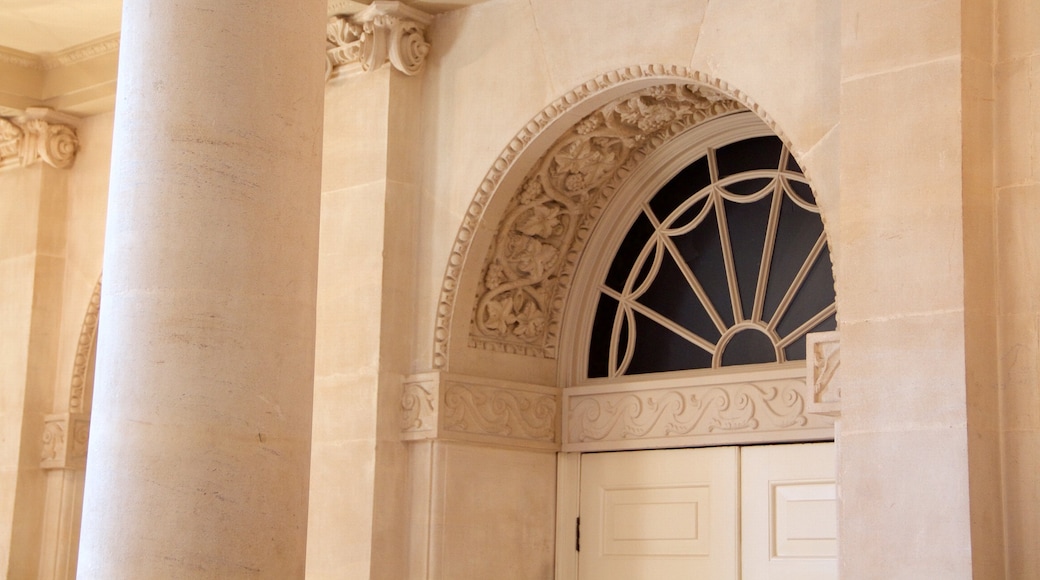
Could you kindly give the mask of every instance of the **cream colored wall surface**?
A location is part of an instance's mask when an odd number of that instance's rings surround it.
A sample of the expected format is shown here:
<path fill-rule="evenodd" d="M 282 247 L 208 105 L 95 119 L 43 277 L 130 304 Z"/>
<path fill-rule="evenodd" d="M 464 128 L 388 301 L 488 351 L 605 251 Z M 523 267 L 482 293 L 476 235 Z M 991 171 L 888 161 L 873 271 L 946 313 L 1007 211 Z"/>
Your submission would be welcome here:
<path fill-rule="evenodd" d="M 38 526 L 36 522 L 15 521 L 15 505 L 19 484 L 19 473 L 24 459 L 21 455 L 23 424 L 27 399 L 26 392 L 34 286 L 41 171 L 39 166 L 28 169 L 0 172 L 0 326 L 3 330 L 4 340 L 0 341 L 0 455 L 0 572 L 5 578 L 25 570 L 11 569 L 13 526 Z"/>
<path fill-rule="evenodd" d="M 1008 578 L 1030 578 L 1040 576 L 1040 553 L 1036 549 L 1036 538 L 1040 536 L 1040 417 L 1040 293 L 1040 236 L 1036 233 L 1040 219 L 1040 95 L 1036 87 L 1040 86 L 1040 5 L 1031 0 L 1002 0 L 997 3 L 996 128 L 996 178 L 997 194 L 999 341 L 1004 483 Z"/>
<path fill-rule="evenodd" d="M 428 548 L 430 557 L 430 574 L 421 578 L 519 580 L 548 579 L 553 577 L 555 486 L 556 454 L 472 446 L 451 442 L 435 444 L 430 516 L 431 542 Z"/>

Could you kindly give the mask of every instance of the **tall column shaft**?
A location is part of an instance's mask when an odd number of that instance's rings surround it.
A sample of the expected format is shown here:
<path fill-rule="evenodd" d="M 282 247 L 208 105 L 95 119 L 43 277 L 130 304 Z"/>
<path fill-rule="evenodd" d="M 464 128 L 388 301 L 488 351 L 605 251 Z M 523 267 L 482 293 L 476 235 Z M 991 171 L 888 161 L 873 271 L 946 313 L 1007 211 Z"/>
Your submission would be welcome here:
<path fill-rule="evenodd" d="M 125 3 L 124 8 L 98 353 L 79 567 L 79 578 L 300 578 L 304 571 L 312 398 L 326 7 L 324 0 L 281 0 L 259 4 L 240 0 L 154 0 Z"/>

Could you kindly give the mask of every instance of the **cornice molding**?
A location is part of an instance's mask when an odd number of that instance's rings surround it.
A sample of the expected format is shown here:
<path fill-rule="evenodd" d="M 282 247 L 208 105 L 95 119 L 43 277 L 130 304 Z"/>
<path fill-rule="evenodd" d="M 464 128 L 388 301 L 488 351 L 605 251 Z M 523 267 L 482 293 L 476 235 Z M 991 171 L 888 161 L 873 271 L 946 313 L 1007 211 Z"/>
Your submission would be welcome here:
<path fill-rule="evenodd" d="M 6 47 L 0 46 L 0 62 L 9 64 L 32 70 L 43 71 L 45 69 L 42 57 L 33 54 Z"/>
<path fill-rule="evenodd" d="M 114 33 L 55 53 L 41 56 L 41 65 L 43 69 L 50 70 L 71 65 L 107 54 L 118 51 L 120 44 L 120 33 Z"/>
<path fill-rule="evenodd" d="M 489 445 L 555 451 L 559 449 L 559 417 L 560 393 L 558 388 L 437 372 L 431 372 L 408 377 L 404 382 L 400 407 L 401 439 L 408 441 L 435 439 L 440 440 L 457 440 Z"/>
<path fill-rule="evenodd" d="M 430 46 L 425 39 L 425 28 L 433 20 L 430 15 L 396 1 L 378 1 L 352 16 L 337 15 L 330 16 L 327 23 L 326 80 L 360 70 L 366 72 L 378 69 L 388 62 L 396 69 L 409 76 L 416 75 L 423 69 Z"/>
<path fill-rule="evenodd" d="M 63 169 L 71 166 L 79 149 L 79 142 L 74 128 L 76 117 L 45 108 L 29 108 L 21 115 L 14 117 L 0 117 L 0 170 L 5 169 L 29 166 L 38 162 L 44 162 L 56 168 Z"/>

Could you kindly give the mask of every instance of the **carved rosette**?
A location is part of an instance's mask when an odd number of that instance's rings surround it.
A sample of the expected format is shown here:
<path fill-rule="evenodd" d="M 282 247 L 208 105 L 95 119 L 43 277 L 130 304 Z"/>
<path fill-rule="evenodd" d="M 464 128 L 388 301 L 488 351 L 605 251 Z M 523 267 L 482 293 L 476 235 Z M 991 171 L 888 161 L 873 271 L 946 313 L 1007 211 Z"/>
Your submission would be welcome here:
<path fill-rule="evenodd" d="M 23 114 L 16 117 L 0 117 L 0 168 L 24 167 L 42 161 L 56 168 L 67 168 L 72 165 L 80 145 L 74 128 L 75 118 L 46 108 L 30 108 Z"/>
<path fill-rule="evenodd" d="M 798 367 L 778 373 L 774 372 L 732 379 L 715 379 L 652 381 L 620 387 L 604 386 L 568 388 L 564 390 L 565 451 L 585 451 L 665 446 L 669 447 L 746 442 L 758 439 L 766 441 L 826 439 L 833 436 L 833 422 L 828 418 L 808 414 L 803 396 L 805 385 Z"/>
<path fill-rule="evenodd" d="M 807 372 L 805 393 L 807 402 L 807 412 L 837 417 L 840 416 L 840 331 L 830 331 L 829 332 L 811 333 L 806 336 Z"/>
<path fill-rule="evenodd" d="M 401 405 L 401 431 L 403 440 L 461 440 L 498 446 L 521 447 L 552 451 L 558 450 L 559 390 L 553 387 L 470 377 L 438 372 L 409 377 L 404 384 Z"/>
<path fill-rule="evenodd" d="M 89 431 L 89 417 L 81 413 L 64 413 L 45 416 L 41 455 L 41 469 L 84 469 L 86 461 Z"/>
<path fill-rule="evenodd" d="M 430 46 L 425 39 L 425 28 L 433 20 L 428 14 L 395 1 L 376 1 L 353 16 L 331 15 L 327 24 L 326 80 L 341 71 L 356 67 L 365 72 L 377 69 L 388 62 L 396 69 L 407 75 L 416 75 L 423 69 Z"/>
<path fill-rule="evenodd" d="M 661 144 L 705 120 L 743 109 L 740 104 L 718 91 L 687 82 L 656 85 L 618 99 L 587 116 L 556 141 L 526 177 L 512 199 L 499 226 L 489 257 L 484 267 L 470 333 L 470 347 L 555 358 L 560 314 L 574 264 L 597 218 L 613 194 L 635 166 Z"/>

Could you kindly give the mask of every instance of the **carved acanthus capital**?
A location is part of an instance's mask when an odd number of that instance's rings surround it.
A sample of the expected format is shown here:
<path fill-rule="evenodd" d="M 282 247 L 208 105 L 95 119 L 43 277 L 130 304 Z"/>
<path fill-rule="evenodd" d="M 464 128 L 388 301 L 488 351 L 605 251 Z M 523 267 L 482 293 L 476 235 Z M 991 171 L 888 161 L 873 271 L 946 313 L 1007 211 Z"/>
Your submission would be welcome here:
<path fill-rule="evenodd" d="M 806 336 L 806 356 L 807 370 L 806 391 L 806 412 L 837 417 L 840 416 L 841 397 L 839 377 L 840 363 L 840 331 L 828 331 L 830 332 L 811 333 Z"/>
<path fill-rule="evenodd" d="M 395 1 L 377 1 L 353 16 L 331 15 L 327 24 L 327 47 L 326 79 L 330 78 L 342 68 L 359 68 L 365 72 L 374 70 L 389 62 L 396 69 L 407 75 L 416 75 L 423 69 L 430 46 L 425 39 L 425 28 L 433 20 L 430 15 Z"/>
<path fill-rule="evenodd" d="M 74 127 L 75 117 L 45 108 L 29 108 L 23 114 L 13 117 L 0 117 L 0 168 L 23 167 L 42 161 L 56 168 L 67 168 L 72 165 L 79 148 L 79 144 Z"/>
<path fill-rule="evenodd" d="M 45 416 L 41 455 L 41 469 L 85 469 L 89 431 L 89 416 L 81 413 L 63 413 Z"/>
<path fill-rule="evenodd" d="M 498 446 L 519 447 L 552 451 L 559 450 L 558 434 L 560 399 L 558 388 L 545 386 L 471 377 L 440 372 L 431 372 L 406 378 L 401 403 L 401 435 L 403 440 L 461 440 Z"/>

